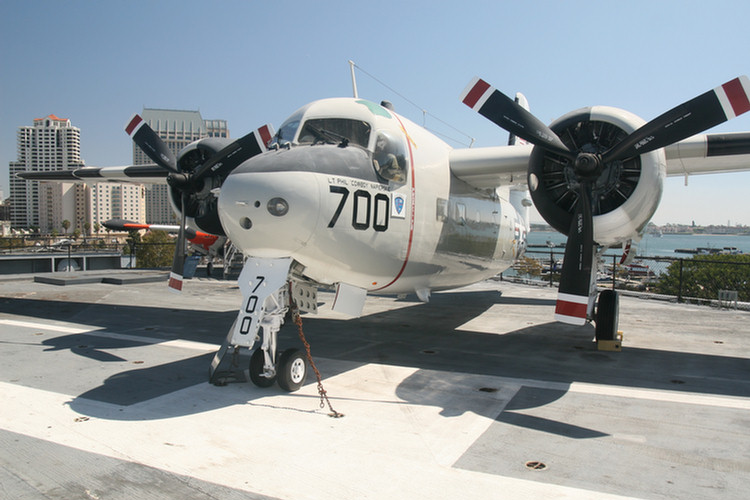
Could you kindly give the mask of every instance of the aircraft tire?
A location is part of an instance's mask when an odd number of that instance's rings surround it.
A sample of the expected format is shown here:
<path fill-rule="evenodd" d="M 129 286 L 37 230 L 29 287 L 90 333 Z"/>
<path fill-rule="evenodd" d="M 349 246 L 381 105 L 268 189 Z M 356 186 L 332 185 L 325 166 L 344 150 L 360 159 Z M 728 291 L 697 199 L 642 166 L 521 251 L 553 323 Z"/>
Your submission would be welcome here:
<path fill-rule="evenodd" d="M 264 357 L 262 349 L 259 347 L 252 353 L 249 365 L 249 373 L 251 381 L 258 387 L 265 388 L 272 386 L 276 381 L 276 376 L 269 378 L 262 375 L 264 370 Z"/>
<path fill-rule="evenodd" d="M 616 291 L 612 290 L 603 290 L 599 295 L 597 306 L 595 332 L 597 340 L 616 340 L 618 324 L 618 296 Z"/>
<path fill-rule="evenodd" d="M 297 391 L 304 383 L 307 376 L 308 369 L 305 357 L 299 349 L 291 348 L 284 351 L 279 358 L 277 374 L 278 382 L 279 386 L 284 390 L 290 392 Z"/>

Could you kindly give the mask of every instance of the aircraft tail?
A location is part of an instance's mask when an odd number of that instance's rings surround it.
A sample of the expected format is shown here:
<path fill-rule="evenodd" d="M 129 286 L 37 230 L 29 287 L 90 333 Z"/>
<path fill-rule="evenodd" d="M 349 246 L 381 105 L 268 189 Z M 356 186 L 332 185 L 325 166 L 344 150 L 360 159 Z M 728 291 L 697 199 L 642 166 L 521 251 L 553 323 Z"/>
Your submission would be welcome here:
<path fill-rule="evenodd" d="M 528 101 L 526 97 L 521 93 L 517 91 L 515 98 L 515 102 L 519 104 L 523 108 L 527 111 L 530 111 Z M 529 144 L 528 142 L 523 139 L 519 138 L 514 134 L 510 133 L 508 141 L 509 146 L 520 144 L 520 145 Z"/>

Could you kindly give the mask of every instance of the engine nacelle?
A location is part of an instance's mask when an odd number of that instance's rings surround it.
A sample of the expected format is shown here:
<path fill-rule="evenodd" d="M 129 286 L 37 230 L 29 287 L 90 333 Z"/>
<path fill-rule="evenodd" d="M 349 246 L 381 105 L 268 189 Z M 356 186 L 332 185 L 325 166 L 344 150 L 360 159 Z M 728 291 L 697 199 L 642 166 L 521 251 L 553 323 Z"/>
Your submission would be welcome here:
<path fill-rule="evenodd" d="M 192 186 L 186 191 L 185 206 L 185 214 L 188 219 L 188 225 L 193 226 L 207 233 L 221 236 L 225 235 L 218 215 L 217 198 L 210 190 L 220 187 L 226 176 L 211 175 L 206 177 L 197 185 Z M 205 138 L 191 143 L 180 151 L 177 156 L 177 162 L 180 173 L 191 173 L 226 146 L 231 143 L 231 139 L 225 138 Z M 181 191 L 171 186 L 169 192 L 170 203 L 175 211 L 179 216 L 181 204 Z"/>
<path fill-rule="evenodd" d="M 594 230 L 594 240 L 602 246 L 615 246 L 641 233 L 655 212 L 661 199 L 666 166 L 664 150 L 660 149 L 628 159 L 615 161 L 603 165 L 586 179 L 581 179 L 572 166 L 572 160 L 535 146 L 529 161 L 528 184 L 534 204 L 544 219 L 555 229 L 565 234 L 569 233 L 581 182 L 585 180 L 591 187 Z M 646 122 L 632 113 L 620 109 L 603 106 L 595 106 L 574 111 L 563 116 L 549 126 L 572 151 L 580 151 L 596 155 L 605 152 Z"/>

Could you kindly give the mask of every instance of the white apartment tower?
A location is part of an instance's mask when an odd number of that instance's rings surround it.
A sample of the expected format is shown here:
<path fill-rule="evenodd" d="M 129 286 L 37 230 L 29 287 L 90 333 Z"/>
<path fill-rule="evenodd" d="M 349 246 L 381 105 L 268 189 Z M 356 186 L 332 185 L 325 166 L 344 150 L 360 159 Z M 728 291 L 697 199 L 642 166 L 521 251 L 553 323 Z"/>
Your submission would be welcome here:
<path fill-rule="evenodd" d="M 141 222 L 145 221 L 145 190 L 141 184 L 99 183 L 87 184 L 68 182 L 49 182 L 27 181 L 16 177 L 16 173 L 24 171 L 55 171 L 79 168 L 85 166 L 80 156 L 80 129 L 71 125 L 70 120 L 50 115 L 44 118 L 35 119 L 33 126 L 20 127 L 18 131 L 18 160 L 10 163 L 11 221 L 13 227 L 19 229 L 39 228 L 42 233 L 58 232 L 71 234 L 77 229 L 82 234 L 90 234 L 98 229 L 103 232 L 102 223 L 110 219 L 118 218 Z M 65 220 L 70 224 L 66 231 L 63 226 Z"/>
<path fill-rule="evenodd" d="M 39 183 L 35 181 L 26 181 L 16 177 L 16 173 L 24 171 L 55 171 L 79 168 L 83 166 L 80 154 L 80 129 L 72 126 L 70 120 L 52 115 L 42 118 L 34 119 L 33 126 L 20 126 L 17 133 L 17 160 L 9 163 L 11 210 L 11 223 L 14 228 L 25 229 L 33 227 L 40 227 L 40 198 Z"/>
<path fill-rule="evenodd" d="M 144 108 L 141 115 L 143 119 L 160 137 L 175 155 L 182 149 L 193 141 L 206 137 L 229 137 L 229 133 L 226 120 L 203 120 L 199 111 L 173 110 Z M 153 224 L 175 224 L 179 223 L 169 203 L 168 186 L 161 184 L 147 185 L 145 193 L 146 215 L 146 222 Z M 133 144 L 133 165 L 140 165 L 153 163 L 137 145 Z"/>

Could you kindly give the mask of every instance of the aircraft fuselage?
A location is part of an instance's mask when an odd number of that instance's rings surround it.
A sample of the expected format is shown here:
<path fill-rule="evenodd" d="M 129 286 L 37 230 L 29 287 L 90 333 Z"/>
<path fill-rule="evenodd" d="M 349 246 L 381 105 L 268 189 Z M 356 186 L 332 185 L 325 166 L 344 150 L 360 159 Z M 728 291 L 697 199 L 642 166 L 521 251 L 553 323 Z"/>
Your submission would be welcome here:
<path fill-rule="evenodd" d="M 495 190 L 477 190 L 450 174 L 449 162 L 450 147 L 432 134 L 395 113 L 369 102 L 356 99 L 331 99 L 310 104 L 293 115 L 279 131 L 279 147 L 245 161 L 225 181 L 218 200 L 222 223 L 230 239 L 248 256 L 268 258 L 291 257 L 303 268 L 302 275 L 322 284 L 347 283 L 375 293 L 405 293 L 462 286 L 494 275 L 510 266 L 525 245 L 525 224 L 509 201 L 500 197 Z M 314 137 L 306 137 L 308 121 Z M 337 128 L 337 133 L 322 127 Z"/>

